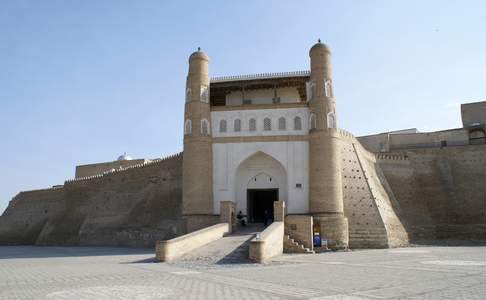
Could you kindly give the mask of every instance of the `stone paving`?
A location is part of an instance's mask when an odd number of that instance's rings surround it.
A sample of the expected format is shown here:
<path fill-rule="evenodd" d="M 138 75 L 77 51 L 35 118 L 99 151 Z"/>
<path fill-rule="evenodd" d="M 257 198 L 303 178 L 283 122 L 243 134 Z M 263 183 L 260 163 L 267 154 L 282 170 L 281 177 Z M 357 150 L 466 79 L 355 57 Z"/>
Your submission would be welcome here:
<path fill-rule="evenodd" d="M 419 247 L 328 253 L 309 255 L 284 255 L 265 265 L 231 263 L 231 268 L 219 263 L 210 268 L 205 264 L 201 265 L 196 262 L 192 265 L 187 261 L 169 264 L 153 262 L 153 249 L 131 249 L 88 247 L 55 247 L 1 246 L 0 251 L 0 299 L 317 299 L 486 299 L 486 247 Z"/>
<path fill-rule="evenodd" d="M 195 268 L 219 268 L 223 267 L 227 268 L 236 267 L 242 267 L 246 265 L 251 266 L 253 265 L 249 259 L 249 252 L 250 242 L 257 232 L 262 232 L 265 227 L 253 224 L 244 228 L 241 228 L 237 231 L 218 240 L 208 244 L 185 255 L 174 264 L 180 267 Z"/>

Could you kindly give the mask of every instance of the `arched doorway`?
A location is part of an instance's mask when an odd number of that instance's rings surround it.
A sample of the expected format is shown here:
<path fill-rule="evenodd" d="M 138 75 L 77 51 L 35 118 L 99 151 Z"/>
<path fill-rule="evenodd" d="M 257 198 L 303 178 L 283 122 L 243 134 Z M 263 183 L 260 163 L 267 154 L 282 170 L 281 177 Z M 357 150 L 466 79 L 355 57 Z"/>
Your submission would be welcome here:
<path fill-rule="evenodd" d="M 478 129 L 474 129 L 469 132 L 469 141 L 471 145 L 482 145 L 486 144 L 486 135 L 484 130 L 479 128 Z"/>
<path fill-rule="evenodd" d="M 246 215 L 249 222 L 263 222 L 263 216 L 266 209 L 271 217 L 273 214 L 273 202 L 279 200 L 287 201 L 288 186 L 287 185 L 287 172 L 281 163 L 269 155 L 262 152 L 257 152 L 246 159 L 238 166 L 235 183 L 236 185 L 235 190 L 236 194 L 237 210 L 242 212 Z"/>

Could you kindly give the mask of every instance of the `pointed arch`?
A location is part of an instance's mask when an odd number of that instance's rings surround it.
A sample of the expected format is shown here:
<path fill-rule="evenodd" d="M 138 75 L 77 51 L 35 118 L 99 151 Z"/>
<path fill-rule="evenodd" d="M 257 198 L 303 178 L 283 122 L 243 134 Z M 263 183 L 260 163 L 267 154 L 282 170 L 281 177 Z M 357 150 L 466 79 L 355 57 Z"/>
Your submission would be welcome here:
<path fill-rule="evenodd" d="M 486 144 L 486 134 L 484 130 L 480 128 L 478 128 L 470 131 L 469 132 L 469 143 L 472 145 L 481 145 Z"/>
<path fill-rule="evenodd" d="M 239 119 L 235 119 L 234 122 L 234 132 L 240 132 L 241 130 L 241 120 Z"/>
<path fill-rule="evenodd" d="M 256 131 L 256 120 L 255 118 L 251 118 L 250 120 L 249 118 L 249 131 Z"/>
<path fill-rule="evenodd" d="M 336 120 L 334 112 L 329 112 L 327 115 L 327 128 L 334 128 L 338 127 L 336 125 Z"/>
<path fill-rule="evenodd" d="M 288 194 L 287 171 L 284 165 L 279 160 L 268 154 L 262 151 L 255 151 L 241 160 L 236 169 L 234 184 L 235 197 L 237 204 L 237 209 L 242 210 L 245 215 L 247 212 L 248 206 L 248 194 L 255 190 L 273 190 L 278 189 L 278 196 L 280 200 L 287 201 Z"/>
<path fill-rule="evenodd" d="M 192 133 L 192 121 L 190 119 L 186 119 L 184 126 L 184 134 L 186 134 L 187 135 Z"/>
<path fill-rule="evenodd" d="M 264 117 L 263 123 L 264 127 L 264 131 L 271 131 L 272 129 L 271 119 L 267 117 L 265 119 Z"/>
<path fill-rule="evenodd" d="M 309 126 L 310 130 L 314 130 L 317 129 L 317 118 L 315 113 L 311 113 L 310 115 L 309 122 Z"/>
<path fill-rule="evenodd" d="M 296 116 L 294 119 L 294 130 L 302 130 L 302 120 L 300 116 Z"/>
<path fill-rule="evenodd" d="M 185 99 L 186 103 L 191 101 L 192 93 L 191 89 L 192 88 L 188 87 L 186 89 Z"/>
<path fill-rule="evenodd" d="M 209 135 L 210 133 L 209 121 L 206 119 L 202 119 L 201 122 L 201 134 L 204 135 Z"/>
<path fill-rule="evenodd" d="M 332 83 L 331 80 L 327 79 L 327 81 L 326 79 L 324 83 L 325 95 L 327 97 L 332 97 L 333 95 L 332 87 Z"/>
<path fill-rule="evenodd" d="M 223 119 L 221 121 L 220 119 L 219 127 L 219 131 L 222 132 L 226 132 L 227 130 L 227 121 Z"/>
<path fill-rule="evenodd" d="M 286 130 L 286 121 L 285 117 L 280 117 L 278 120 L 278 129 L 281 130 Z"/>

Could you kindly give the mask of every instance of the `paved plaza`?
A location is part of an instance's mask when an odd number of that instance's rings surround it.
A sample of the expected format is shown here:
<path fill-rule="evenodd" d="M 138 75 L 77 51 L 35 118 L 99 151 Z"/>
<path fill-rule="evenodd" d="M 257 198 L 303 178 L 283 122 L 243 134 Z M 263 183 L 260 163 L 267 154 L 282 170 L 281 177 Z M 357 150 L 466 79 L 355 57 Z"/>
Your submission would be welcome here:
<path fill-rule="evenodd" d="M 194 260 L 177 263 L 154 263 L 153 250 L 89 247 L 54 247 L 2 246 L 0 250 L 0 299 L 298 299 L 388 299 L 392 298 L 415 299 L 484 299 L 486 292 L 486 247 L 419 247 L 327 253 L 312 255 L 284 255 L 265 265 L 257 265 L 246 262 L 237 263 L 233 261 L 218 263 Z"/>

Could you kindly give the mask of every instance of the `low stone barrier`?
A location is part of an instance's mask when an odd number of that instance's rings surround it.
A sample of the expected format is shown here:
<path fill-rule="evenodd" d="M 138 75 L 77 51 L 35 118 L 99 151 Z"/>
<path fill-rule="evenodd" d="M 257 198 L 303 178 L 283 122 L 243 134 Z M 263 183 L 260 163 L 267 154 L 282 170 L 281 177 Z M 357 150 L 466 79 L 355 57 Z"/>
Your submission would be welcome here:
<path fill-rule="evenodd" d="M 249 258 L 253 261 L 259 263 L 263 263 L 267 261 L 274 256 L 279 255 L 283 253 L 284 231 L 284 222 L 280 221 L 278 222 L 274 222 L 269 226 L 262 232 L 250 241 Z"/>
<path fill-rule="evenodd" d="M 156 259 L 165 262 L 174 260 L 198 248 L 223 237 L 225 233 L 229 232 L 229 227 L 228 223 L 220 223 L 215 225 L 204 228 L 170 240 L 162 241 L 158 241 L 156 244 Z"/>

